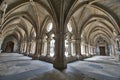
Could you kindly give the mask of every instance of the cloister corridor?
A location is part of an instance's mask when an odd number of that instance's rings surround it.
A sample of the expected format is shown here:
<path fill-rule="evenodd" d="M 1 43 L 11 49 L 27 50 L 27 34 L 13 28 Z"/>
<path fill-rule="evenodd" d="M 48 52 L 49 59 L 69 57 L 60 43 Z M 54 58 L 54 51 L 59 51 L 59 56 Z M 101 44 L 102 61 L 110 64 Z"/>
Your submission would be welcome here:
<path fill-rule="evenodd" d="M 0 80 L 120 80 L 120 0 L 0 0 Z"/>
<path fill-rule="evenodd" d="M 120 80 L 120 73 L 119 75 L 120 69 L 120 62 L 116 62 L 116 61 L 113 57 L 105 56 L 97 56 L 90 58 L 88 58 L 82 61 L 77 61 L 66 64 L 68 65 L 68 68 L 60 71 L 52 67 L 54 66 L 50 63 L 38 60 L 32 60 L 32 58 L 25 56 L 21 55 L 23 54 L 13 53 L 1 53 L 0 56 L 0 80 Z"/>

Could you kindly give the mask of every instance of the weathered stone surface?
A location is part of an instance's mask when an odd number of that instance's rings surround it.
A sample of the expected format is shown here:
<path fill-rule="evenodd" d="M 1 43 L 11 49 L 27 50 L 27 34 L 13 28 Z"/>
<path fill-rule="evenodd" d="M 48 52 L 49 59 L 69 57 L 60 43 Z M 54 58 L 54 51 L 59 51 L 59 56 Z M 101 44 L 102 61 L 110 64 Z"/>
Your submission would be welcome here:
<path fill-rule="evenodd" d="M 120 73 L 119 75 L 120 69 L 120 62 L 115 62 L 117 61 L 113 58 L 115 57 L 102 56 L 98 56 L 91 58 L 85 59 L 85 61 L 78 61 L 71 63 L 68 64 L 68 68 L 62 71 L 60 71 L 52 67 L 52 64 L 41 61 L 35 60 L 31 60 L 31 58 L 20 55 L 22 54 L 14 53 L 1 53 L 0 56 L 0 80 L 119 80 L 120 78 Z"/>

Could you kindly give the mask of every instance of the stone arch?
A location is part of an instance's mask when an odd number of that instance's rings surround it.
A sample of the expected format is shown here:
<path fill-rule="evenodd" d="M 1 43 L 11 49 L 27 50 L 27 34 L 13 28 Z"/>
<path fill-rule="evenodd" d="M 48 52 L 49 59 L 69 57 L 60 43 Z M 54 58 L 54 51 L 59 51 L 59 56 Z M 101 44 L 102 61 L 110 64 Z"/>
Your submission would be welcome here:
<path fill-rule="evenodd" d="M 18 52 L 18 47 L 19 45 L 17 40 L 13 35 L 9 35 L 3 40 L 2 47 L 3 52 Z"/>

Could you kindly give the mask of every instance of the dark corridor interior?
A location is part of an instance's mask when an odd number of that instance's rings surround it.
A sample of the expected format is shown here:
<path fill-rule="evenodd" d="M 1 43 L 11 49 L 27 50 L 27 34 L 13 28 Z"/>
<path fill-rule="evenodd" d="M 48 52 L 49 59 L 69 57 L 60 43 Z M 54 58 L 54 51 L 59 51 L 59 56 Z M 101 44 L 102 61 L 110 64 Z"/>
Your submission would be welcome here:
<path fill-rule="evenodd" d="M 14 44 L 11 40 L 9 43 L 8 41 L 5 48 L 5 52 L 13 52 Z"/>

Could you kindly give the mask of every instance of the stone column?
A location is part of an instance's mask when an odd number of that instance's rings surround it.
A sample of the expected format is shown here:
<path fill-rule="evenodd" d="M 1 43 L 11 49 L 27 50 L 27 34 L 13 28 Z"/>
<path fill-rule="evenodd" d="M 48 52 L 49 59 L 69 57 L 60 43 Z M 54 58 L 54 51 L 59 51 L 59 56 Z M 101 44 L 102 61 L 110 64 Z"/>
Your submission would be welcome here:
<path fill-rule="evenodd" d="M 91 54 L 90 49 L 90 45 L 88 45 L 88 56 L 92 55 Z"/>
<path fill-rule="evenodd" d="M 88 50 L 89 50 L 88 55 L 90 58 L 91 54 L 91 47 L 92 46 L 88 45 Z"/>
<path fill-rule="evenodd" d="M 40 38 L 36 37 L 36 48 L 34 56 L 33 54 L 33 59 L 38 59 L 38 57 L 39 51 L 38 53 L 39 47 L 39 39 Z"/>
<path fill-rule="evenodd" d="M 75 2 L 74 0 L 56 0 L 58 4 L 56 6 L 55 0 L 48 0 L 52 2 L 51 3 L 54 7 L 55 12 L 56 16 L 53 16 L 53 17 L 55 21 L 56 30 L 54 31 L 56 32 L 55 39 L 55 56 L 56 54 L 55 59 L 53 66 L 58 69 L 64 69 L 68 66 L 67 65 L 64 53 L 65 53 L 65 31 L 67 27 L 67 20 L 68 16 L 66 14 L 67 11 L 65 10 L 70 8 L 67 7 L 70 6 L 66 3 L 71 3 L 71 4 Z"/>
<path fill-rule="evenodd" d="M 22 43 L 21 41 L 20 48 L 19 47 L 20 51 L 19 53 L 22 53 L 22 47 L 23 49 L 22 44 Z"/>
<path fill-rule="evenodd" d="M 21 48 L 22 48 L 21 45 L 22 47 L 22 42 L 20 41 L 18 47 L 19 45 L 18 49 L 18 52 L 19 54 L 22 53 Z"/>
<path fill-rule="evenodd" d="M 85 43 L 84 42 L 85 50 L 85 57 L 87 53 L 87 48 Z"/>
<path fill-rule="evenodd" d="M 23 55 L 27 56 L 28 52 L 27 54 L 28 50 L 28 42 L 25 44 L 27 44 L 25 52 L 25 54 Z"/>
<path fill-rule="evenodd" d="M 85 52 L 84 56 L 86 56 L 87 51 L 86 50 L 86 44 L 84 42 Z"/>
<path fill-rule="evenodd" d="M 1 33 L 0 36 L 0 49 L 2 52 L 2 45 L 4 38 L 3 39 Z"/>
<path fill-rule="evenodd" d="M 39 59 L 40 55 L 41 57 L 42 47 L 42 38 L 36 38 L 36 48 L 35 53 L 33 57 L 33 59 Z"/>
<path fill-rule="evenodd" d="M 24 40 L 23 47 L 23 54 L 25 54 L 26 50 L 26 42 Z"/>
<path fill-rule="evenodd" d="M 25 47 L 25 43 L 23 41 L 22 46 L 22 53 L 24 53 Z"/>
<path fill-rule="evenodd" d="M 18 43 L 18 53 L 21 53 L 21 44 L 22 44 L 20 40 Z"/>
<path fill-rule="evenodd" d="M 86 45 L 86 54 L 88 57 L 89 53 L 89 48 L 87 43 Z"/>
<path fill-rule="evenodd" d="M 29 51 L 30 45 L 30 40 L 28 40 L 27 45 L 26 51 L 25 55 L 29 55 Z"/>
<path fill-rule="evenodd" d="M 65 52 L 65 48 L 64 43 L 65 45 L 64 40 L 65 42 L 64 33 L 57 33 L 55 36 L 55 58 L 53 66 L 58 69 L 64 69 L 68 66 L 67 65 L 64 53 Z"/>
<path fill-rule="evenodd" d="M 95 47 L 93 47 L 93 55 L 97 55 L 95 53 Z"/>
<path fill-rule="evenodd" d="M 30 48 L 29 52 L 31 57 L 35 54 L 36 44 L 36 38 L 34 37 L 32 37 L 32 39 L 30 43 Z"/>
<path fill-rule="evenodd" d="M 90 56 L 92 55 L 91 52 L 92 53 L 91 49 L 92 47 L 93 46 L 89 45 L 90 52 Z"/>
<path fill-rule="evenodd" d="M 78 60 L 81 56 L 81 41 L 82 40 L 78 39 L 76 41 L 76 53 Z"/>
<path fill-rule="evenodd" d="M 25 40 L 24 45 L 24 55 L 26 55 L 27 49 L 26 43 L 27 43 Z"/>
<path fill-rule="evenodd" d="M 112 43 L 113 47 L 114 56 L 118 55 L 117 54 L 116 47 L 114 39 Z"/>
<path fill-rule="evenodd" d="M 46 56 L 50 56 L 50 44 L 51 38 L 48 37 L 47 40 L 47 52 Z"/>
<path fill-rule="evenodd" d="M 29 44 L 29 51 L 28 49 L 29 53 L 28 55 L 31 55 L 31 51 L 32 47 L 31 49 L 32 41 L 30 41 Z"/>
<path fill-rule="evenodd" d="M 39 56 L 41 56 L 42 50 L 42 42 L 43 44 L 42 39 L 41 37 L 39 40 Z"/>
<path fill-rule="evenodd" d="M 95 47 L 91 46 L 92 57 L 94 54 L 94 48 Z"/>
<path fill-rule="evenodd" d="M 32 45 L 32 41 L 30 41 L 29 44 L 29 54 L 31 54 L 31 50 L 32 46 L 30 45 Z"/>
<path fill-rule="evenodd" d="M 76 40 L 72 40 L 72 54 L 71 52 L 72 56 L 75 52 L 75 55 L 77 53 L 76 50 L 77 52 L 76 45 Z"/>
<path fill-rule="evenodd" d="M 22 42 L 21 45 L 21 53 L 24 53 L 24 42 Z"/>
<path fill-rule="evenodd" d="M 43 40 L 41 41 L 43 42 L 42 45 L 41 55 L 44 55 L 44 51 L 45 41 Z"/>

